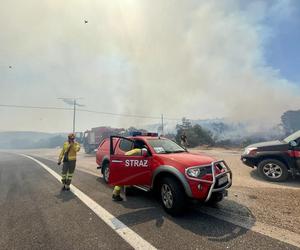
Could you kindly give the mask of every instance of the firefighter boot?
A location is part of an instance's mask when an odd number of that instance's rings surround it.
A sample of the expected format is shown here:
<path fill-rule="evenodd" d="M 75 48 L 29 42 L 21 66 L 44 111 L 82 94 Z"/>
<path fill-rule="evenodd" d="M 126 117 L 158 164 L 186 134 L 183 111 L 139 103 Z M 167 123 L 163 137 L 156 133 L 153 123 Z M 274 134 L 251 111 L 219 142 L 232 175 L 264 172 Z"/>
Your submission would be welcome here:
<path fill-rule="evenodd" d="M 70 190 L 70 186 L 69 185 L 65 185 L 65 190 L 68 191 Z"/>
<path fill-rule="evenodd" d="M 113 193 L 112 197 L 113 201 L 123 201 L 123 198 L 119 195 L 114 195 Z"/>
<path fill-rule="evenodd" d="M 115 186 L 114 188 L 112 197 L 113 201 L 123 201 L 123 199 L 120 195 L 121 191 L 121 187 L 119 186 Z"/>

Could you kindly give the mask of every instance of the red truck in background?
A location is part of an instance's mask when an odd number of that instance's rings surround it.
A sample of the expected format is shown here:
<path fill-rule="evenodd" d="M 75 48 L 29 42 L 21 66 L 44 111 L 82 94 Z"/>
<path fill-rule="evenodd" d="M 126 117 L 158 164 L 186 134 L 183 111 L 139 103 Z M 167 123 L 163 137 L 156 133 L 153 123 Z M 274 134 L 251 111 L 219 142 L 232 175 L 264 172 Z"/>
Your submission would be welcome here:
<path fill-rule="evenodd" d="M 108 127 L 103 126 L 101 127 L 97 127 L 90 129 L 92 130 L 87 130 L 83 133 L 83 137 L 82 142 L 86 153 L 92 153 L 99 145 L 103 139 L 108 138 L 112 135 L 122 135 L 125 131 L 125 129 L 121 129 Z"/>
<path fill-rule="evenodd" d="M 146 191 L 154 191 L 159 197 L 163 207 L 169 214 L 176 215 L 184 211 L 185 204 L 187 199 L 194 199 L 205 202 L 216 203 L 221 201 L 227 194 L 227 189 L 232 185 L 232 173 L 230 169 L 223 160 L 219 161 L 203 154 L 193 154 L 167 138 L 159 137 L 155 134 L 151 133 L 145 134 L 136 133 L 129 137 L 113 136 L 103 141 L 98 148 L 96 155 L 96 161 L 103 175 L 105 181 L 111 185 L 126 185 L 135 186 Z M 126 156 L 125 153 L 134 148 L 141 148 L 141 155 L 135 156 Z"/>

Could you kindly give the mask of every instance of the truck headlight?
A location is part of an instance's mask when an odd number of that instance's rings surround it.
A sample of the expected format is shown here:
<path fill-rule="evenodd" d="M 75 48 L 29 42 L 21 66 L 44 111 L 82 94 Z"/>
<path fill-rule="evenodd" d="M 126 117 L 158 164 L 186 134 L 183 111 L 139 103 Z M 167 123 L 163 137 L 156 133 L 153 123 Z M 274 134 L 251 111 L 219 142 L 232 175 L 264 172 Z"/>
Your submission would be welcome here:
<path fill-rule="evenodd" d="M 187 170 L 186 173 L 189 177 L 198 178 L 200 177 L 201 173 L 201 169 L 199 168 L 191 168 Z"/>
<path fill-rule="evenodd" d="M 244 152 L 245 155 L 252 155 L 256 154 L 257 150 L 257 148 L 255 147 L 248 147 L 250 148 L 246 148 Z"/>

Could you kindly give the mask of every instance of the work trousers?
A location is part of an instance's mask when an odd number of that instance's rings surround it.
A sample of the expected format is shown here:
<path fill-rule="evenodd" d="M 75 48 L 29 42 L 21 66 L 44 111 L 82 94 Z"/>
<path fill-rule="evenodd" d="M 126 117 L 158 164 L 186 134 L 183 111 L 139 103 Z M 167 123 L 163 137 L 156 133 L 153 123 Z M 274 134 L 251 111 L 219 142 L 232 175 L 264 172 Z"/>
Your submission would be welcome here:
<path fill-rule="evenodd" d="M 112 194 L 117 196 L 121 194 L 121 191 L 122 187 L 124 187 L 124 191 L 126 195 L 126 189 L 129 190 L 127 189 L 131 187 L 127 185 L 123 186 L 115 186 L 114 187 L 113 192 L 114 193 Z"/>
<path fill-rule="evenodd" d="M 72 161 L 64 162 L 63 161 L 62 174 L 62 183 L 65 185 L 70 185 L 72 180 L 73 174 L 75 170 L 76 164 L 76 160 L 70 160 Z"/>
<path fill-rule="evenodd" d="M 187 148 L 187 142 L 182 140 L 181 141 L 181 146 L 185 148 L 186 150 Z"/>
<path fill-rule="evenodd" d="M 121 186 L 115 186 L 113 191 L 113 195 L 117 195 L 116 196 L 120 195 L 121 191 Z"/>

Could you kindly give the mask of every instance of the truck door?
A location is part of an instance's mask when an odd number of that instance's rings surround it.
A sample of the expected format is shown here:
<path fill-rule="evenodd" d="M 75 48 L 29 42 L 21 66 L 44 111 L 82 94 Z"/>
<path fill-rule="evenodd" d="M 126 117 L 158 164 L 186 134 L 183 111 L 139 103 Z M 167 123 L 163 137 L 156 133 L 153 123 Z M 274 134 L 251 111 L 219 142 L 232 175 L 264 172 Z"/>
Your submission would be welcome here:
<path fill-rule="evenodd" d="M 151 179 L 151 165 L 152 157 L 147 155 L 147 156 L 138 155 L 132 156 L 125 156 L 123 152 L 128 151 L 134 148 L 134 141 L 127 138 L 116 136 L 110 136 L 110 165 L 109 184 L 114 185 L 150 185 Z M 119 138 L 119 143 L 114 147 L 112 143 L 115 138 Z"/>
<path fill-rule="evenodd" d="M 299 137 L 296 141 L 295 139 L 296 145 L 291 149 L 293 150 L 293 154 L 295 161 L 296 169 L 297 167 L 299 171 L 300 169 L 300 139 Z"/>

